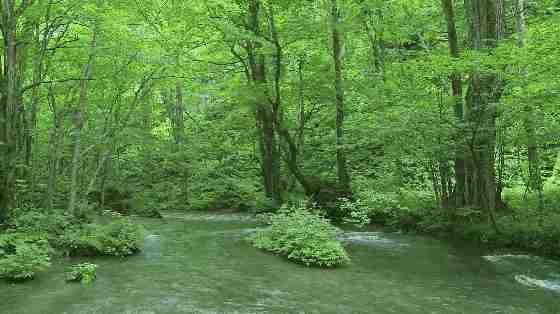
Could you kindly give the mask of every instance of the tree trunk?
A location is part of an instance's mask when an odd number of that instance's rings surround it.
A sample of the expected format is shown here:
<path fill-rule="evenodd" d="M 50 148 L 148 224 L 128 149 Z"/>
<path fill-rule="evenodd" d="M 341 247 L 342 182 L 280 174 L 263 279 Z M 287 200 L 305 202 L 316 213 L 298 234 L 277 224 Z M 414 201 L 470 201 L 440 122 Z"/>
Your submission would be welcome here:
<path fill-rule="evenodd" d="M 174 95 L 174 102 L 170 96 L 169 103 L 169 118 L 172 125 L 173 137 L 175 141 L 175 144 L 180 145 L 184 144 L 185 127 L 184 122 L 184 115 L 183 92 L 183 88 L 182 83 L 178 81 L 175 86 L 174 90 L 171 91 L 170 95 Z"/>
<path fill-rule="evenodd" d="M 496 132 L 496 118 L 497 114 L 496 105 L 501 96 L 501 81 L 496 74 L 474 71 L 471 76 L 467 98 L 467 105 L 466 120 L 469 125 L 472 137 L 469 139 L 472 163 L 476 176 L 472 182 L 471 189 L 477 192 L 472 194 L 473 199 L 468 200 L 468 204 L 485 210 L 493 227 L 498 230 L 495 214 L 496 205 L 501 202 L 501 196 L 497 192 L 495 164 Z M 469 0 L 466 6 L 467 14 L 470 18 L 471 45 L 476 50 L 492 49 L 496 46 L 499 39 L 503 36 L 502 27 L 502 16 L 503 8 L 499 8 L 500 0 Z"/>
<path fill-rule="evenodd" d="M 350 182 L 350 176 L 348 171 L 344 143 L 344 116 L 345 112 L 344 103 L 345 99 L 344 78 L 344 42 L 341 30 L 340 13 L 337 0 L 331 0 L 331 22 L 332 44 L 333 57 L 335 72 L 335 80 L 334 84 L 336 93 L 336 148 L 337 170 L 338 182 L 339 188 L 346 192 L 350 193 L 351 189 Z"/>
<path fill-rule="evenodd" d="M 15 189 L 14 185 L 16 172 L 15 171 L 18 152 L 18 141 L 20 112 L 19 111 L 19 84 L 18 73 L 17 20 L 15 4 L 13 0 L 2 0 L 1 13 L 0 21 L 4 43 L 4 49 L 5 57 L 3 70 L 2 91 L 0 123 L 0 223 L 7 214 L 7 210 L 12 206 L 15 199 Z"/>
<path fill-rule="evenodd" d="M 78 106 L 75 111 L 73 120 L 74 124 L 74 145 L 72 162 L 71 181 L 71 187 L 68 208 L 68 212 L 76 216 L 80 215 L 80 208 L 77 204 L 80 185 L 78 181 L 79 175 L 79 170 L 81 166 L 82 142 L 82 133 L 85 123 L 85 113 L 88 100 L 88 84 L 93 76 L 93 69 L 96 56 L 97 44 L 97 36 L 98 28 L 96 24 L 94 27 L 90 51 L 87 63 L 84 69 L 83 78 L 80 83 L 80 93 Z"/>
<path fill-rule="evenodd" d="M 25 146 L 26 144 L 25 157 L 26 165 L 30 168 L 30 172 L 33 173 L 32 167 L 33 147 L 37 125 L 37 116 L 40 103 L 40 83 L 43 79 L 44 73 L 44 64 L 50 36 L 49 32 L 50 30 L 50 19 L 52 2 L 49 1 L 45 17 L 45 22 L 47 25 L 45 31 L 41 34 L 39 22 L 35 23 L 33 36 L 37 51 L 38 56 L 34 60 L 31 99 L 31 105 L 29 114 L 28 125 L 26 131 L 26 135 Z"/>
<path fill-rule="evenodd" d="M 267 197 L 271 199 L 278 205 L 282 203 L 280 183 L 280 163 L 275 124 L 277 117 L 277 110 L 271 106 L 267 98 L 267 86 L 265 56 L 259 51 L 260 45 L 259 40 L 252 40 L 247 43 L 247 47 L 251 76 L 252 84 L 256 94 L 256 115 L 257 123 L 260 133 L 260 138 L 261 164 L 264 188 Z M 253 33 L 257 39 L 262 38 L 260 23 L 261 4 L 259 0 L 250 0 L 249 7 L 248 27 Z"/>
<path fill-rule="evenodd" d="M 456 145 L 454 161 L 455 181 L 455 186 L 453 192 L 454 206 L 458 208 L 466 205 L 466 168 L 464 148 L 465 147 L 464 138 L 464 132 L 463 127 L 464 123 L 463 96 L 463 91 L 461 74 L 456 72 L 451 75 L 452 92 L 455 102 L 454 110 L 456 119 L 459 123 L 459 129 L 457 133 Z M 451 57 L 455 59 L 460 59 L 460 52 L 457 33 L 454 9 L 452 0 L 442 0 L 442 5 L 447 24 L 448 44 Z"/>
<path fill-rule="evenodd" d="M 450 169 L 451 169 L 447 160 L 442 160 L 438 160 L 438 165 L 439 175 L 441 187 L 441 198 L 440 203 L 442 208 L 450 208 L 450 202 L 452 191 L 450 176 Z"/>
<path fill-rule="evenodd" d="M 371 61 L 371 69 L 374 74 L 379 74 L 384 80 L 384 54 L 385 54 L 384 50 L 383 35 L 384 31 L 375 25 L 370 25 L 370 22 L 375 19 L 379 20 L 376 24 L 382 23 L 383 17 L 380 9 L 377 14 L 372 14 L 371 10 L 367 9 L 362 22 L 364 26 L 368 39 L 370 45 Z"/>
<path fill-rule="evenodd" d="M 430 159 L 431 160 L 428 160 L 426 168 L 427 168 L 429 174 L 431 179 L 432 187 L 434 194 L 434 199 L 436 203 L 441 204 L 442 202 L 442 187 L 440 183 L 440 178 L 439 178 L 436 164 L 434 160 Z"/>
<path fill-rule="evenodd" d="M 305 107 L 305 91 L 304 68 L 304 61 L 302 56 L 298 63 L 298 122 L 297 145 L 299 152 L 299 154 L 303 154 L 305 138 L 304 139 L 305 131 L 306 118 Z"/>
<path fill-rule="evenodd" d="M 185 110 L 183 96 L 183 89 L 182 82 L 178 81 L 176 84 L 175 92 L 176 104 L 175 116 L 176 136 L 177 149 L 181 149 L 181 145 L 185 144 Z M 185 167 L 181 170 L 183 170 L 183 190 L 182 188 L 185 203 L 188 203 L 189 177 L 189 167 Z"/>
<path fill-rule="evenodd" d="M 47 187 L 47 192 L 45 204 L 49 208 L 54 208 L 54 196 L 57 190 L 57 176 L 59 167 L 60 153 L 60 148 L 63 141 L 63 135 L 61 131 L 63 118 L 57 107 L 55 94 L 51 85 L 48 94 L 48 101 L 52 111 L 53 117 L 53 127 L 51 131 L 49 142 L 48 178 Z"/>

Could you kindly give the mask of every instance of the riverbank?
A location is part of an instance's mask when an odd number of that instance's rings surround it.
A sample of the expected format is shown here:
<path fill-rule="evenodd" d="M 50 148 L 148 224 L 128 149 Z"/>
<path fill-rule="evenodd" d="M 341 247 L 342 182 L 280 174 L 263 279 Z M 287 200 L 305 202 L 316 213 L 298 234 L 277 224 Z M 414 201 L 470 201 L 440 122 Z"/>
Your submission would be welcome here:
<path fill-rule="evenodd" d="M 121 258 L 133 255 L 140 251 L 144 240 L 144 229 L 130 218 L 113 214 L 91 215 L 87 218 L 80 219 L 61 210 L 27 210 L 21 209 L 10 218 L 5 227 L 0 230 L 0 278 L 13 282 L 24 282 L 33 279 L 52 266 L 51 259 L 65 256 L 82 257 L 111 256 Z"/>
<path fill-rule="evenodd" d="M 560 260 L 560 215 L 536 216 L 519 213 L 498 214 L 498 230 L 494 229 L 490 223 L 479 218 L 481 216 L 479 212 L 471 213 L 473 217 L 466 216 L 451 218 L 441 210 L 431 210 L 408 210 L 404 211 L 398 210 L 393 211 L 390 217 L 380 215 L 371 217 L 374 223 L 391 229 L 408 233 L 426 234 L 451 241 L 466 241 L 485 248 L 499 252 L 512 252 L 526 253 L 553 258 Z"/>

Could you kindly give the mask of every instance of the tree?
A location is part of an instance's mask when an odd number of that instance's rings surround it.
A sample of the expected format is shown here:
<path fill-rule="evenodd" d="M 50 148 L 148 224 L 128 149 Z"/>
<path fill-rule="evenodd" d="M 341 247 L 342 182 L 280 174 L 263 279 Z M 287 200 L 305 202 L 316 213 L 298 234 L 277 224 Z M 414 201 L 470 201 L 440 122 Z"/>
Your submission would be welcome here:
<path fill-rule="evenodd" d="M 496 130 L 497 104 L 502 94 L 502 83 L 496 74 L 475 70 L 471 74 L 466 102 L 466 120 L 468 124 L 470 134 L 468 139 L 470 154 L 468 160 L 470 171 L 468 179 L 468 204 L 486 210 L 493 225 L 497 228 L 494 209 L 501 203 L 501 196 L 497 192 L 495 164 Z M 503 20 L 499 13 L 504 11 L 499 5 L 501 2 L 493 0 L 469 0 L 466 5 L 467 14 L 470 22 L 470 43 L 473 49 L 480 52 L 495 48 L 503 35 L 502 24 Z"/>
<path fill-rule="evenodd" d="M 20 55 L 23 55 L 23 50 L 18 47 L 19 36 L 18 31 L 19 22 L 22 16 L 35 2 L 34 0 L 27 1 L 23 1 L 17 6 L 15 0 L 2 0 L 1 4 L 0 29 L 2 33 L 5 59 L 3 63 L 2 75 L 0 77 L 0 86 L 1 90 L 0 103 L 0 155 L 2 156 L 0 168 L 0 223 L 6 214 L 6 209 L 10 207 L 14 203 L 15 192 L 16 166 L 17 168 L 19 151 L 22 138 L 22 113 L 23 111 L 21 103 L 21 81 L 19 68 L 20 62 Z"/>
<path fill-rule="evenodd" d="M 281 198 L 280 179 L 280 172 L 279 155 L 275 125 L 278 113 L 267 100 L 268 86 L 266 74 L 266 60 L 262 50 L 262 37 L 260 16 L 262 13 L 260 0 L 249 0 L 248 19 L 247 23 L 249 31 L 253 33 L 254 39 L 247 41 L 246 45 L 251 82 L 251 87 L 255 94 L 255 106 L 257 125 L 260 131 L 259 140 L 259 145 L 261 153 L 261 162 L 264 185 L 266 195 L 278 204 L 282 202 Z"/>
<path fill-rule="evenodd" d="M 84 66 L 83 76 L 80 85 L 78 105 L 74 110 L 74 115 L 73 119 L 74 125 L 74 146 L 72 162 L 71 183 L 71 189 L 68 207 L 68 212 L 77 216 L 79 215 L 79 207 L 77 207 L 78 198 L 79 186 L 78 178 L 81 165 L 82 153 L 82 133 L 85 123 L 85 112 L 88 104 L 89 82 L 93 77 L 94 64 L 95 62 L 98 42 L 98 31 L 99 33 L 97 22 L 95 22 L 92 32 L 91 46 L 87 62 Z"/>
<path fill-rule="evenodd" d="M 466 186 L 466 176 L 464 147 L 466 146 L 463 140 L 464 133 L 460 131 L 458 135 L 458 141 L 456 144 L 454 167 L 455 173 L 455 184 L 453 194 L 454 202 L 454 206 L 458 208 L 466 205 L 465 184 Z M 452 58 L 459 60 L 460 56 L 459 42 L 457 33 L 454 8 L 452 0 L 442 0 L 442 6 L 447 25 L 448 43 L 450 54 Z M 452 92 L 455 102 L 454 110 L 456 118 L 460 125 L 464 124 L 463 99 L 463 83 L 460 73 L 453 73 L 451 77 Z"/>
<path fill-rule="evenodd" d="M 334 86 L 336 95 L 335 99 L 336 109 L 336 149 L 337 169 L 338 183 L 340 188 L 345 191 L 350 191 L 350 176 L 348 172 L 347 165 L 344 143 L 344 119 L 345 111 L 344 104 L 345 100 L 344 79 L 344 42 L 342 32 L 342 25 L 340 21 L 341 15 L 337 0 L 331 0 L 331 22 L 332 44 L 335 78 Z"/>

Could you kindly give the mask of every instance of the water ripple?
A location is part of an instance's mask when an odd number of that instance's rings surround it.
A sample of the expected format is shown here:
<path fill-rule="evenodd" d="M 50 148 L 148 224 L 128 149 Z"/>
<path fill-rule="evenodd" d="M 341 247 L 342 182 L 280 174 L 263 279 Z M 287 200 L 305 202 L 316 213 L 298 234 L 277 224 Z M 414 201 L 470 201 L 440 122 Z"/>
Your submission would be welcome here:
<path fill-rule="evenodd" d="M 541 288 L 558 292 L 560 292 L 560 280 L 543 280 L 537 279 L 524 275 L 515 275 L 514 277 L 517 282 L 524 285 L 531 287 Z"/>
<path fill-rule="evenodd" d="M 509 259 L 525 259 L 523 260 L 532 259 L 542 259 L 539 257 L 529 255 L 515 254 L 504 254 L 502 255 L 489 255 L 483 256 L 484 259 L 490 262 L 496 263 Z"/>
<path fill-rule="evenodd" d="M 342 241 L 352 243 L 365 244 L 381 246 L 390 247 L 397 247 L 408 246 L 408 244 L 399 242 L 395 240 L 384 237 L 382 232 L 345 232 L 338 235 L 338 238 Z"/>

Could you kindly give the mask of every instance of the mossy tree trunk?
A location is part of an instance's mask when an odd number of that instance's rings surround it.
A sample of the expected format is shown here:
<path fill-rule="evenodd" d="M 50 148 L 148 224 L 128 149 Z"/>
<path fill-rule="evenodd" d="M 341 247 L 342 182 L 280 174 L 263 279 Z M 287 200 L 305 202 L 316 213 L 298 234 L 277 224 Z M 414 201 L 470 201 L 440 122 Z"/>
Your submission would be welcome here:
<path fill-rule="evenodd" d="M 264 189 L 267 197 L 272 200 L 279 206 L 282 202 L 280 180 L 280 153 L 277 138 L 277 131 L 275 127 L 275 122 L 278 118 L 278 113 L 275 109 L 275 104 L 271 104 L 267 98 L 268 91 L 266 71 L 266 59 L 263 53 L 260 41 L 263 35 L 261 29 L 261 25 L 262 3 L 258 0 L 249 0 L 248 20 L 247 23 L 249 29 L 253 34 L 255 39 L 247 41 L 246 46 L 248 56 L 251 85 L 255 93 L 255 109 L 257 126 L 259 131 L 259 144 L 261 156 L 261 166 Z"/>
<path fill-rule="evenodd" d="M 15 188 L 17 163 L 23 141 L 23 110 L 21 102 L 21 75 L 20 66 L 22 65 L 21 58 L 24 54 L 25 47 L 19 43 L 18 32 L 18 22 L 23 13 L 36 2 L 34 1 L 22 1 L 18 3 L 13 0 L 2 0 L 0 4 L 0 29 L 3 39 L 3 50 L 4 54 L 0 76 L 0 223 L 7 214 L 8 209 L 14 205 L 16 193 Z"/>
<path fill-rule="evenodd" d="M 500 77 L 495 74 L 475 70 L 470 75 L 469 89 L 467 94 L 465 118 L 469 133 L 467 138 L 469 154 L 468 156 L 471 174 L 469 199 L 468 197 L 466 204 L 485 210 L 491 223 L 498 230 L 495 214 L 496 205 L 501 203 L 501 196 L 497 192 L 495 161 L 497 105 L 502 93 L 502 83 Z M 470 44 L 474 50 L 483 51 L 495 48 L 503 35 L 503 2 L 494 0 L 467 0 L 466 5 L 466 12 L 470 22 Z"/>

